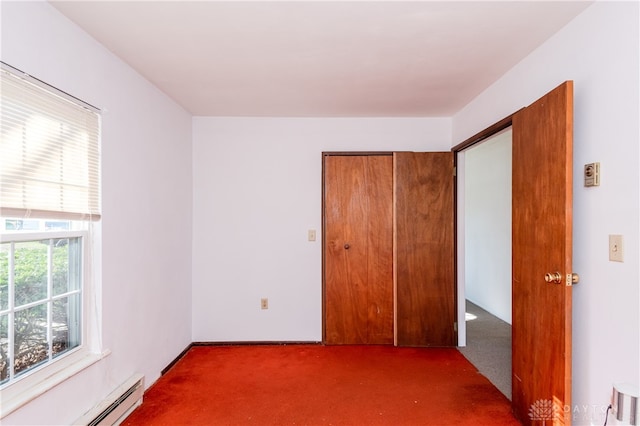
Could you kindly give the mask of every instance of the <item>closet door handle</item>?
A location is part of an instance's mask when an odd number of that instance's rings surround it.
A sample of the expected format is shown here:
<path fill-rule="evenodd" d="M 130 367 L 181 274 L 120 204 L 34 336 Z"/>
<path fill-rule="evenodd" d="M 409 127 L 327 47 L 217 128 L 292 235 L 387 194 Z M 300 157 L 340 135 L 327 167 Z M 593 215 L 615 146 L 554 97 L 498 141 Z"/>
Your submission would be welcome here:
<path fill-rule="evenodd" d="M 344 244 L 344 249 L 348 250 L 350 247 L 349 243 L 345 243 L 347 244 Z"/>

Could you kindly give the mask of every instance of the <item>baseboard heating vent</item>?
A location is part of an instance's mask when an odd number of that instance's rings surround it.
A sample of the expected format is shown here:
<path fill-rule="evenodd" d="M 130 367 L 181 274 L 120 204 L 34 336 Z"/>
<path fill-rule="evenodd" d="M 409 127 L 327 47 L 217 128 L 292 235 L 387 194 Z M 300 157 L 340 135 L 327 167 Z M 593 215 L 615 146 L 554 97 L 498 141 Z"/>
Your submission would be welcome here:
<path fill-rule="evenodd" d="M 118 425 L 136 408 L 142 404 L 144 389 L 144 376 L 137 373 L 117 388 L 110 394 L 99 404 L 77 420 L 74 424 L 86 426 L 109 426 Z"/>

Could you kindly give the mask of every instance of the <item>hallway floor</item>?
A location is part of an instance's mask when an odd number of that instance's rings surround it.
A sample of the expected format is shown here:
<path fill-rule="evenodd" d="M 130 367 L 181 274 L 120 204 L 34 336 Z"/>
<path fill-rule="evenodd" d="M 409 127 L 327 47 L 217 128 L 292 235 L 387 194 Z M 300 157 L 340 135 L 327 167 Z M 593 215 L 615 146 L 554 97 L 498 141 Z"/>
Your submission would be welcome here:
<path fill-rule="evenodd" d="M 511 379 L 511 369 L 512 365 L 511 352 L 512 345 L 511 334 L 511 325 L 496 317 L 478 306 L 467 300 L 466 305 L 467 346 L 458 348 L 460 352 L 509 399 L 511 399 L 512 384 Z"/>

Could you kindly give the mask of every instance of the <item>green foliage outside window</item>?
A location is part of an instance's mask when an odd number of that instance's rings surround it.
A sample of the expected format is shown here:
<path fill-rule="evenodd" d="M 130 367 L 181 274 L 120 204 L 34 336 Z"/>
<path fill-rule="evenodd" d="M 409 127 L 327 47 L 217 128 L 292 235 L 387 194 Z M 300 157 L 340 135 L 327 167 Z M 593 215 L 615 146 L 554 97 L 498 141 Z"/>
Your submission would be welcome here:
<path fill-rule="evenodd" d="M 47 306 L 52 305 L 52 323 L 65 324 L 61 331 L 54 331 L 53 356 L 68 349 L 68 298 L 63 298 L 51 304 L 45 301 L 47 297 L 49 258 L 48 254 L 50 243 L 52 247 L 52 285 L 53 295 L 60 295 L 76 288 L 69 281 L 69 239 L 50 240 L 15 243 L 14 262 L 14 306 L 18 307 L 25 304 L 43 301 L 43 303 L 16 312 L 14 316 L 14 369 L 16 374 L 34 367 L 49 357 L 49 348 L 47 334 Z M 9 244 L 5 243 L 0 246 L 0 312 L 9 308 Z M 9 379 L 8 314 L 0 315 L 0 383 Z"/>

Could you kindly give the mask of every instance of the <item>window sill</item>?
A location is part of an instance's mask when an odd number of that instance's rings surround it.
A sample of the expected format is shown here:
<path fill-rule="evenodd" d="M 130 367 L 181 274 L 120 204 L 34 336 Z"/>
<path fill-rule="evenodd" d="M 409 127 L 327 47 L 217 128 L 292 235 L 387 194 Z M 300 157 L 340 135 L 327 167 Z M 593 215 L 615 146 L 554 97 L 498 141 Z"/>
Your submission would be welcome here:
<path fill-rule="evenodd" d="M 110 350 L 106 350 L 101 353 L 88 353 L 68 366 L 60 370 L 53 373 L 39 382 L 21 392 L 5 397 L 4 394 L 1 400 L 0 419 L 5 417 L 11 413 L 22 407 L 56 386 L 94 364 L 110 355 Z M 10 389 L 1 391 L 4 393 Z"/>

